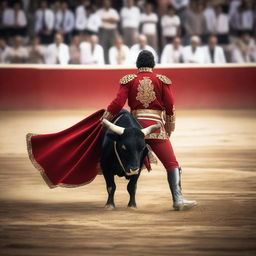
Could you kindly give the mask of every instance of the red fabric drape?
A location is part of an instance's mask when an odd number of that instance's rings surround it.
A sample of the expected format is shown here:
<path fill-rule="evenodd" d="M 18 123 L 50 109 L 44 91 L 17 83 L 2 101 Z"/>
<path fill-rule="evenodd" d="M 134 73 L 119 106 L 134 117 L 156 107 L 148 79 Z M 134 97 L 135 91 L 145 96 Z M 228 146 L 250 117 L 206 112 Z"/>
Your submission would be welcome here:
<path fill-rule="evenodd" d="M 27 136 L 27 146 L 30 159 L 34 165 L 40 172 L 42 176 L 50 188 L 53 188 L 57 186 L 68 187 L 72 187 L 84 185 L 92 181 L 96 177 L 99 172 L 99 160 L 101 152 L 101 148 L 103 133 L 103 128 L 100 121 L 105 109 L 103 109 L 96 112 L 69 128 L 59 132 L 51 134 L 38 135 L 29 133 Z"/>

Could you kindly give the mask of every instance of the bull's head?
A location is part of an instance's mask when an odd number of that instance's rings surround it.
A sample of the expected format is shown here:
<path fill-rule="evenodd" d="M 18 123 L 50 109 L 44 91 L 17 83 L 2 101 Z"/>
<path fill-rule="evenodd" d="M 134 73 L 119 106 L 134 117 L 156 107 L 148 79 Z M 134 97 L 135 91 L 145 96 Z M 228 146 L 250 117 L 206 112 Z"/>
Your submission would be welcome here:
<path fill-rule="evenodd" d="M 121 127 L 112 123 L 105 119 L 102 120 L 104 125 L 115 134 L 109 134 L 109 137 L 115 141 L 116 143 L 117 150 L 119 154 L 125 170 L 127 176 L 138 174 L 141 166 L 142 161 L 145 155 L 146 145 L 145 140 L 145 136 L 155 131 L 160 128 L 160 124 L 155 124 L 143 129 L 133 128 L 135 127 L 125 128 Z"/>

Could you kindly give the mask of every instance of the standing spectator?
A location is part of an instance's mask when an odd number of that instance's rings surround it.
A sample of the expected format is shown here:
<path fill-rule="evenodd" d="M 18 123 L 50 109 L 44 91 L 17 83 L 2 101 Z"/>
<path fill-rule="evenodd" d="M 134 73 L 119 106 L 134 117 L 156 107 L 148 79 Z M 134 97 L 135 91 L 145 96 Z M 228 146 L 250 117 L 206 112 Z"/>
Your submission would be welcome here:
<path fill-rule="evenodd" d="M 129 62 L 129 51 L 130 53 L 128 46 L 124 45 L 123 40 L 121 36 L 117 36 L 115 40 L 115 45 L 110 48 L 109 52 L 109 56 L 110 64 L 115 65 L 119 65 L 128 64 Z"/>
<path fill-rule="evenodd" d="M 179 37 L 175 37 L 172 43 L 173 44 L 167 44 L 164 48 L 161 57 L 161 64 L 179 63 L 181 62 L 181 56 L 183 48 L 181 44 L 181 40 Z"/>
<path fill-rule="evenodd" d="M 82 42 L 80 45 L 81 57 L 81 61 L 80 59 L 81 64 L 101 65 L 105 64 L 104 59 L 104 51 L 102 46 L 98 44 L 98 36 L 94 35 L 93 34 L 90 38 L 89 42 Z"/>
<path fill-rule="evenodd" d="M 79 35 L 75 35 L 72 40 L 72 42 L 70 46 L 70 64 L 80 64 L 80 37 Z"/>
<path fill-rule="evenodd" d="M 11 29 L 13 28 L 14 24 L 14 10 L 8 6 L 8 1 L 3 1 L 1 4 L 2 23 L 2 27 L 1 32 L 3 32 L 2 35 L 3 36 L 7 39 L 8 38 L 11 36 Z"/>
<path fill-rule="evenodd" d="M 206 33 L 208 37 L 211 34 L 215 33 L 216 19 L 216 15 L 215 10 L 213 6 L 213 1 L 211 0 L 207 0 L 207 5 L 203 12 L 205 18 L 206 24 Z"/>
<path fill-rule="evenodd" d="M 171 43 L 175 37 L 179 35 L 180 33 L 180 17 L 175 14 L 175 10 L 171 4 L 168 8 L 167 12 L 166 14 L 162 16 L 161 21 L 162 30 L 162 34 L 164 38 L 165 43 L 163 44 Z"/>
<path fill-rule="evenodd" d="M 116 36 L 117 36 L 117 27 L 119 20 L 119 16 L 116 10 L 112 8 L 111 7 L 111 1 L 109 0 L 104 0 L 103 3 L 103 8 L 98 11 L 98 15 L 100 16 L 101 20 L 101 26 L 99 35 L 100 37 L 100 44 L 103 46 L 104 50 L 104 56 L 107 63 L 108 64 L 109 63 L 108 56 L 108 51 L 110 47 L 114 45 L 114 41 Z"/>
<path fill-rule="evenodd" d="M 204 63 L 204 56 L 202 48 L 200 47 L 201 41 L 199 37 L 197 36 L 192 36 L 191 39 L 191 43 L 190 45 L 183 48 L 182 55 L 182 59 L 184 63 Z"/>
<path fill-rule="evenodd" d="M 82 0 L 80 5 L 76 8 L 75 13 L 75 27 L 76 33 L 80 33 L 79 34 L 83 33 L 86 28 L 87 22 L 87 14 L 86 7 L 87 9 L 91 1 L 87 0 Z"/>
<path fill-rule="evenodd" d="M 125 44 L 130 47 L 136 43 L 138 39 L 139 32 L 140 16 L 140 11 L 138 7 L 134 5 L 134 0 L 127 0 L 127 2 L 126 6 L 122 8 L 120 13 L 122 24 L 122 30 Z"/>
<path fill-rule="evenodd" d="M 27 19 L 25 13 L 21 8 L 21 6 L 20 2 L 15 2 L 14 4 L 13 13 L 13 31 L 12 33 L 15 37 L 15 35 L 19 35 L 24 37 L 26 34 Z"/>
<path fill-rule="evenodd" d="M 9 63 L 9 57 L 11 52 L 11 48 L 7 45 L 6 40 L 4 38 L 0 38 L 0 63 Z"/>
<path fill-rule="evenodd" d="M 235 44 L 235 48 L 233 49 L 232 56 L 232 62 L 239 63 L 245 63 L 256 62 L 256 48 L 255 41 L 250 37 L 249 33 L 244 33 L 241 37 Z"/>
<path fill-rule="evenodd" d="M 229 42 L 229 26 L 228 15 L 224 13 L 223 14 L 223 9 L 221 5 L 218 5 L 216 8 L 216 22 L 214 31 L 217 36 L 219 44 L 228 44 Z"/>
<path fill-rule="evenodd" d="M 26 48 L 24 47 L 23 46 L 23 41 L 22 37 L 17 35 L 17 36 L 14 37 L 14 43 L 13 41 L 14 46 L 10 51 L 8 57 L 10 61 L 10 63 L 17 63 L 21 64 L 22 63 L 26 63 L 28 56 L 28 52 Z"/>
<path fill-rule="evenodd" d="M 226 63 L 226 60 L 223 48 L 217 45 L 218 41 L 216 36 L 210 36 L 208 40 L 208 45 L 203 47 L 204 57 L 204 62 L 208 64 L 209 63 L 222 64 Z"/>
<path fill-rule="evenodd" d="M 65 43 L 68 44 L 70 43 L 71 35 L 75 25 L 75 20 L 73 12 L 69 9 L 68 8 L 68 4 L 65 2 L 64 1 L 61 5 L 61 10 L 57 11 L 56 14 L 55 21 L 56 19 L 55 27 L 56 31 L 62 34 L 63 34 Z"/>
<path fill-rule="evenodd" d="M 147 3 L 145 8 L 145 12 L 141 14 L 142 33 L 143 34 L 147 37 L 148 43 L 148 44 L 156 50 L 157 48 L 157 26 L 158 18 L 156 14 L 156 13 L 153 12 L 153 5 L 149 3 Z"/>
<path fill-rule="evenodd" d="M 36 36 L 37 37 L 32 38 L 30 45 L 28 48 L 28 58 L 27 62 L 33 64 L 43 64 L 44 62 L 44 57 L 46 48 L 44 46 L 40 45 L 40 38 Z"/>
<path fill-rule="evenodd" d="M 94 34 L 98 34 L 100 26 L 101 26 L 101 19 L 97 12 L 97 6 L 93 4 L 89 7 L 88 8 L 88 17 L 87 21 L 86 32 L 90 35 Z"/>
<path fill-rule="evenodd" d="M 191 5 L 190 4 L 190 8 L 187 12 L 187 17 L 185 23 L 185 27 L 187 35 L 186 42 L 187 43 L 189 38 L 193 35 L 196 35 L 202 38 L 203 38 L 203 36 L 206 32 L 206 22 L 205 17 L 203 13 L 203 5 L 199 3 L 200 4 L 195 4 L 193 1 Z"/>
<path fill-rule="evenodd" d="M 70 56 L 69 55 L 69 47 L 65 44 L 63 42 L 63 37 L 60 33 L 56 33 L 55 35 L 54 42 L 48 46 L 45 55 L 45 63 L 48 64 L 58 64 L 65 65 L 69 63 Z"/>
<path fill-rule="evenodd" d="M 54 20 L 54 14 L 52 10 L 48 8 L 48 4 L 47 1 L 43 0 L 42 0 L 40 5 L 40 9 L 37 10 L 35 16 L 35 32 L 40 36 L 40 40 L 42 44 L 48 44 L 52 43 L 53 38 Z"/>
<path fill-rule="evenodd" d="M 155 62 L 157 63 L 158 61 L 158 57 L 155 50 L 150 46 L 147 43 L 147 37 L 144 35 L 140 35 L 139 38 L 139 43 L 132 46 L 130 50 L 130 58 L 129 63 L 131 64 L 135 64 L 138 56 L 141 51 L 143 50 L 147 50 L 151 51 L 154 56 Z"/>

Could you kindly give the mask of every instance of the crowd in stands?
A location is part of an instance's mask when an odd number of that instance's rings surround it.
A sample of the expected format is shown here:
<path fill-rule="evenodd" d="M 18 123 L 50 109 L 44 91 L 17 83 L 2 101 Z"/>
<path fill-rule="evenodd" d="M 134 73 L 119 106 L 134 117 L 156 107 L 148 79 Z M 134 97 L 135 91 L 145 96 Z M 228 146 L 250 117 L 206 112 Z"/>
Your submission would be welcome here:
<path fill-rule="evenodd" d="M 252 0 L 157 0 L 153 1 L 139 0 L 105 0 L 101 1 L 79 0 L 47 0 L 36 1 L 30 0 L 2 0 L 0 5 L 0 63 L 65 64 L 89 64 L 93 65 L 112 64 L 118 65 L 127 64 L 134 64 L 139 53 L 143 48 L 152 51 L 157 63 L 165 64 L 178 63 L 214 63 L 221 64 L 229 62 L 236 63 L 245 63 L 256 62 L 256 1 Z"/>

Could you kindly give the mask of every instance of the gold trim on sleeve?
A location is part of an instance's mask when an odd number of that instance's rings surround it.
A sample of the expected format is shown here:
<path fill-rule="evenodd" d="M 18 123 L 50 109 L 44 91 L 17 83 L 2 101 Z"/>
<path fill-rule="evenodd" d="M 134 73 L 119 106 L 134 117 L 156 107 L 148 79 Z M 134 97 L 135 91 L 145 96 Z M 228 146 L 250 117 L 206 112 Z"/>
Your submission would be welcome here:
<path fill-rule="evenodd" d="M 158 74 L 155 76 L 165 84 L 168 84 L 169 85 L 173 83 L 171 81 L 167 76 Z"/>
<path fill-rule="evenodd" d="M 153 69 L 148 67 L 142 67 L 138 69 L 138 73 L 145 72 L 153 72 Z"/>
<path fill-rule="evenodd" d="M 137 75 L 133 74 L 128 74 L 126 75 L 119 80 L 121 81 L 119 81 L 121 85 L 127 84 L 127 83 L 131 81 L 137 77 Z"/>
<path fill-rule="evenodd" d="M 108 111 L 106 110 L 103 115 L 101 119 L 106 119 L 110 121 L 112 120 L 114 116 Z"/>

